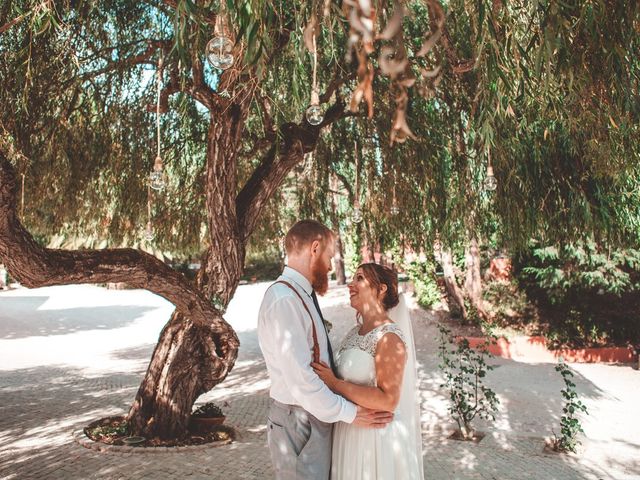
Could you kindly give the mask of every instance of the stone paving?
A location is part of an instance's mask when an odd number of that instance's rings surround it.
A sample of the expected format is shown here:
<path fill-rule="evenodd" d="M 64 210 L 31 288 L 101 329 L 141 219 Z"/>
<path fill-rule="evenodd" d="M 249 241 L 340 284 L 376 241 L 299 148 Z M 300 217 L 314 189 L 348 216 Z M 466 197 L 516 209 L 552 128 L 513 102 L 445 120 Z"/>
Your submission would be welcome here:
<path fill-rule="evenodd" d="M 241 338 L 242 348 L 235 368 L 223 385 L 200 398 L 199 402 L 218 400 L 241 436 L 231 445 L 216 447 L 101 452 L 82 447 L 72 439 L 84 425 L 95 419 L 125 412 L 133 399 L 160 330 L 171 311 L 171 305 L 155 295 L 140 291 L 111 291 L 89 286 L 54 287 L 35 290 L 23 289 L 0 293 L 0 479 L 249 479 L 272 478 L 265 427 L 269 383 L 257 343 L 255 325 L 257 308 L 266 284 L 241 286 L 226 315 Z M 640 417 L 637 413 L 637 395 L 640 390 L 640 373 L 629 366 L 573 365 L 579 392 L 591 414 L 583 419 L 586 434 L 579 455 L 543 454 L 544 439 L 557 429 L 562 406 L 559 394 L 562 384 L 551 364 L 530 364 L 495 358 L 496 368 L 487 379 L 501 399 L 501 410 L 495 423 L 480 426 L 488 435 L 478 444 L 471 445 L 446 438 L 453 427 L 446 414 L 446 398 L 439 386 L 441 380 L 437 368 L 435 315 L 416 309 L 413 314 L 422 388 L 425 479 L 455 479 L 514 480 L 537 479 L 640 479 Z M 321 302 L 325 316 L 333 322 L 332 341 L 337 342 L 353 323 L 353 314 L 346 302 L 345 289 L 335 288 Z"/>

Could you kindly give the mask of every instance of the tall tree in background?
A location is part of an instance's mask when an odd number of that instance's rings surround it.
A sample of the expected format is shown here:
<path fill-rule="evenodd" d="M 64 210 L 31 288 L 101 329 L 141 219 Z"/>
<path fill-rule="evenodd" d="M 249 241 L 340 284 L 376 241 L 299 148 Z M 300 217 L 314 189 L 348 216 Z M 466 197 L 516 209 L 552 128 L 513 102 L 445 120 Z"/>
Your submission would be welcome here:
<path fill-rule="evenodd" d="M 345 229 L 351 200 L 359 199 L 366 219 L 359 230 L 368 244 L 404 241 L 429 252 L 437 233 L 446 245 L 464 244 L 484 234 L 488 223 L 500 224 L 505 242 L 521 246 L 532 234 L 555 240 L 589 235 L 621 242 L 637 241 L 640 202 L 638 186 L 638 6 L 631 2 L 474 2 L 454 0 L 444 8 L 435 1 L 372 2 L 254 1 L 205 1 L 107 2 L 5 2 L 0 10 L 0 260 L 24 286 L 120 281 L 158 293 L 176 305 L 176 310 L 162 332 L 128 417 L 137 435 L 171 437 L 183 435 L 195 399 L 222 381 L 233 367 L 239 347 L 236 335 L 222 315 L 238 284 L 251 235 L 273 236 L 271 215 L 286 198 L 275 194 L 306 154 L 317 149 L 310 171 L 315 181 L 298 182 L 308 200 L 301 200 L 299 212 L 331 218 L 332 203 L 326 196 L 333 174 L 345 188 L 359 179 L 361 188 L 336 201 L 337 219 Z M 155 248 L 203 256 L 195 283 L 146 252 L 139 230 L 147 223 L 148 177 L 155 155 L 155 75 L 160 70 L 163 150 L 168 185 L 164 194 L 150 196 Z M 221 73 L 206 64 L 205 47 L 224 11 L 234 37 L 233 66 Z M 317 55 L 323 121 L 313 126 L 302 117 L 310 99 L 313 50 Z M 83 239 L 92 249 L 48 249 L 52 236 Z M 492 157 L 499 188 L 492 195 L 483 188 L 489 151 Z M 393 183 L 401 211 L 395 216 L 387 214 Z M 353 166 L 358 149 L 360 173 Z"/>

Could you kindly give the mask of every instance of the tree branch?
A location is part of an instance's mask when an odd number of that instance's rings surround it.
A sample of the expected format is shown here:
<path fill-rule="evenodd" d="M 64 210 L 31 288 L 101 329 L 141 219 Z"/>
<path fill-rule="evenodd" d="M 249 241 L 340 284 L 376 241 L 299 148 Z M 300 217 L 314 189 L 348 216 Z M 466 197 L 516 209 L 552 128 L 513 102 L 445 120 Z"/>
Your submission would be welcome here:
<path fill-rule="evenodd" d="M 351 182 L 342 174 L 332 169 L 332 173 L 336 176 L 336 178 L 340 180 L 343 185 L 343 186 L 347 191 L 349 200 L 352 201 L 355 197 L 354 191 L 352 187 L 352 182 Z M 340 192 L 335 192 L 338 193 Z"/>
<path fill-rule="evenodd" d="M 31 288 L 54 285 L 89 283 L 124 282 L 131 286 L 148 290 L 161 296 L 175 305 L 178 310 L 195 323 L 207 327 L 220 334 L 227 334 L 230 328 L 210 302 L 200 294 L 186 278 L 155 257 L 139 250 L 130 249 L 79 250 L 73 251 L 42 248 L 20 223 L 16 213 L 17 195 L 18 189 L 15 170 L 4 154 L 0 152 L 0 261 L 6 265 L 11 274 L 24 285 Z"/>
<path fill-rule="evenodd" d="M 13 26 L 21 22 L 22 21 L 30 15 L 31 15 L 32 11 L 29 11 L 19 16 L 8 22 L 0 27 L 0 35 L 1 35 L 6 31 L 10 29 Z"/>
<path fill-rule="evenodd" d="M 203 77 L 199 77 L 197 72 L 199 71 L 198 67 L 194 67 L 194 76 L 200 80 L 182 79 L 179 78 L 177 68 L 172 68 L 169 73 L 170 79 L 167 85 L 161 90 L 160 97 L 160 109 L 163 113 L 168 111 L 168 100 L 171 95 L 180 92 L 185 93 L 195 100 L 199 102 L 209 110 L 215 109 L 215 92 L 204 82 Z M 155 103 L 148 106 L 148 111 L 155 111 L 156 107 Z"/>
<path fill-rule="evenodd" d="M 109 63 L 108 65 L 101 69 L 88 72 L 79 78 L 83 80 L 96 77 L 105 73 L 131 66 L 142 64 L 156 65 L 156 63 L 151 61 L 151 58 L 155 52 L 157 50 L 161 48 L 166 52 L 170 51 L 172 42 L 169 40 L 148 40 L 148 45 L 145 51 L 141 52 L 140 54 L 117 61 Z"/>
<path fill-rule="evenodd" d="M 279 146 L 274 143 L 238 195 L 236 201 L 236 209 L 240 234 L 244 241 L 249 237 L 255 228 L 261 212 L 275 191 L 292 168 L 302 160 L 305 154 L 315 149 L 321 128 L 353 114 L 344 110 L 345 105 L 341 98 L 326 111 L 323 122 L 317 126 L 313 126 L 302 120 L 300 124 L 286 123 L 281 127 L 279 137 L 283 139 L 283 144 Z"/>
<path fill-rule="evenodd" d="M 0 35 L 1 35 L 15 25 L 21 22 L 30 16 L 37 13 L 46 8 L 51 8 L 52 0 L 45 0 L 31 9 L 22 14 L 1 26 L 0 29 Z M 11 8 L 9 5 L 9 9 Z"/>
<path fill-rule="evenodd" d="M 268 97 L 263 95 L 258 100 L 258 104 L 260 108 L 262 113 L 263 123 L 265 131 L 265 136 L 267 137 L 271 134 L 275 133 L 275 127 L 272 116 L 271 111 L 271 105 L 269 101 Z"/>

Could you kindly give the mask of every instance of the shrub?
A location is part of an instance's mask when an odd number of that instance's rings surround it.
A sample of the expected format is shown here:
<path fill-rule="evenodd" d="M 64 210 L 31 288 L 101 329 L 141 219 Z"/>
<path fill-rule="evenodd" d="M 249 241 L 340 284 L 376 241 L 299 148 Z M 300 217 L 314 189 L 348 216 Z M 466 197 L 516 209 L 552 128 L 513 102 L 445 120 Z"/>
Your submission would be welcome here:
<path fill-rule="evenodd" d="M 490 315 L 492 324 L 503 327 L 510 326 L 515 326 L 526 331 L 529 334 L 542 334 L 539 330 L 539 321 L 538 310 L 531 302 L 527 296 L 526 292 L 519 288 L 517 281 L 513 280 L 509 282 L 501 281 L 489 281 L 484 285 L 483 292 L 483 298 L 487 307 L 487 312 Z"/>
<path fill-rule="evenodd" d="M 486 350 L 491 340 L 477 350 L 472 349 L 465 338 L 457 342 L 452 338 L 451 333 L 445 326 L 439 324 L 440 340 L 438 356 L 442 359 L 439 367 L 443 373 L 445 380 L 443 387 L 448 388 L 450 403 L 449 412 L 458 425 L 463 438 L 470 439 L 474 437 L 474 430 L 471 424 L 475 417 L 495 420 L 495 415 L 500 401 L 493 390 L 484 385 L 483 379 L 494 367 L 487 364 L 485 358 L 493 356 Z"/>
<path fill-rule="evenodd" d="M 586 406 L 579 400 L 575 389 L 576 385 L 569 379 L 574 376 L 571 370 L 561 359 L 554 369 L 561 374 L 565 383 L 565 388 L 560 391 L 565 400 L 563 411 L 564 415 L 561 418 L 561 434 L 559 438 L 554 434 L 553 448 L 558 451 L 565 452 L 576 452 L 577 445 L 581 443 L 577 439 L 578 433 L 584 433 L 580 422 L 576 415 L 579 411 L 588 414 Z"/>
<path fill-rule="evenodd" d="M 405 265 L 405 270 L 409 278 L 414 283 L 416 297 L 418 304 L 424 308 L 429 308 L 441 299 L 441 293 L 436 280 L 435 271 L 435 266 L 427 261 L 415 260 Z"/>
<path fill-rule="evenodd" d="M 277 279 L 281 273 L 283 268 L 283 262 L 278 253 L 276 252 L 260 252 L 262 253 L 247 255 L 244 270 L 242 277 L 245 280 L 251 280 L 268 281 Z"/>
<path fill-rule="evenodd" d="M 539 307 L 541 316 L 549 323 L 549 337 L 555 345 L 586 346 L 596 346 L 612 344 L 640 343 L 640 250 L 629 249 L 609 251 L 593 243 L 580 243 L 561 247 L 533 247 L 529 253 L 517 259 L 515 272 L 519 282 L 531 300 Z"/>
<path fill-rule="evenodd" d="M 210 418 L 223 417 L 224 415 L 220 407 L 212 402 L 208 402 L 198 407 L 192 412 L 191 417 L 201 417 Z"/>

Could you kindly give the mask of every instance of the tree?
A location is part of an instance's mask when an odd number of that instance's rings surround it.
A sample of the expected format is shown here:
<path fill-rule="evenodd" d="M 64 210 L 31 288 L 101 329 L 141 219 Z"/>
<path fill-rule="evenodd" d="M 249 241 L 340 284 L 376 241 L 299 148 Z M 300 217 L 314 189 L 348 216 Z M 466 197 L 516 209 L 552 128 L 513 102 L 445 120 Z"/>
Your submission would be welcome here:
<path fill-rule="evenodd" d="M 340 12 L 322 12 L 312 3 L 228 2 L 224 4 L 167 0 L 163 2 L 104 2 L 99 7 L 90 2 L 43 2 L 34 6 L 21 2 L 9 2 L 1 11 L 2 73 L 2 149 L 0 155 L 0 256 L 16 279 L 31 287 L 56 284 L 119 281 L 155 292 L 175 304 L 177 309 L 163 330 L 128 417 L 134 432 L 149 437 L 171 437 L 184 435 L 193 401 L 224 379 L 235 363 L 240 342 L 222 315 L 237 286 L 243 266 L 247 241 L 257 226 L 262 211 L 292 168 L 315 148 L 320 129 L 356 112 L 361 99 L 372 109 L 372 65 L 365 55 L 373 49 L 373 26 L 362 29 L 361 18 L 373 18 L 374 12 L 357 5 Z M 106 238 L 114 245 L 139 244 L 134 238 L 145 208 L 145 175 L 152 118 L 144 106 L 153 104 L 153 84 L 144 82 L 144 68 L 154 68 L 161 84 L 158 109 L 168 113 L 162 123 L 170 144 L 165 159 L 171 180 L 169 191 L 187 193 L 180 200 L 151 197 L 159 246 L 179 242 L 173 250 L 197 249 L 203 224 L 206 231 L 201 268 L 194 283 L 139 248 L 109 248 L 97 250 L 59 250 L 43 247 L 25 225 L 43 239 L 55 232 Z M 309 60 L 300 45 L 317 37 L 324 48 L 320 61 L 332 68 L 319 74 L 327 89 L 319 99 L 330 103 L 319 126 L 296 120 L 307 101 Z M 216 20 L 227 15 L 236 29 L 235 66 L 221 73 L 212 72 L 203 61 L 205 46 Z M 360 94 L 352 100 L 351 110 L 346 110 L 341 86 L 355 77 L 358 68 Z M 343 58 L 349 33 L 360 65 L 335 61 L 338 55 Z M 18 196 L 27 193 L 29 207 L 23 219 L 18 213 Z M 321 27 L 328 35 L 318 36 Z"/>

